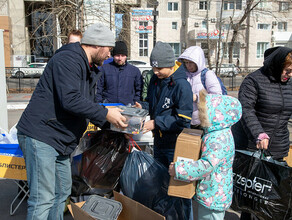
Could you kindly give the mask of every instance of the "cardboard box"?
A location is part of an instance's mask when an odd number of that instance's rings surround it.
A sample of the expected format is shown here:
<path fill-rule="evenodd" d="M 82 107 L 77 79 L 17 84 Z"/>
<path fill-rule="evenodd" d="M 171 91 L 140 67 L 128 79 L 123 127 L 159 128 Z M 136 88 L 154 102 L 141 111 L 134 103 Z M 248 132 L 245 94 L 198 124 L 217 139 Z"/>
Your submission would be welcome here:
<path fill-rule="evenodd" d="M 288 156 L 283 159 L 287 162 L 288 166 L 292 167 L 292 145 L 290 145 L 290 150 L 289 148 Z"/>
<path fill-rule="evenodd" d="M 150 220 L 148 219 L 155 220 L 165 220 L 165 217 L 157 213 L 145 206 L 131 199 L 126 196 L 114 191 L 114 196 L 115 200 L 121 202 L 123 207 L 121 212 L 118 218 L 118 220 Z M 82 206 L 85 202 L 76 203 L 70 202 L 72 204 L 67 206 L 70 212 L 75 220 L 96 220 L 83 210 L 81 208 Z"/>
<path fill-rule="evenodd" d="M 195 161 L 199 159 L 200 158 L 201 144 L 201 136 L 203 132 L 202 130 L 192 129 L 184 129 L 177 139 L 174 156 L 174 160 L 172 161 L 176 162 L 179 156 L 180 157 L 194 160 Z M 168 191 L 168 195 L 173 196 L 190 199 L 194 196 L 196 188 L 196 182 L 186 182 L 178 180 L 175 180 L 172 176 L 170 179 Z"/>

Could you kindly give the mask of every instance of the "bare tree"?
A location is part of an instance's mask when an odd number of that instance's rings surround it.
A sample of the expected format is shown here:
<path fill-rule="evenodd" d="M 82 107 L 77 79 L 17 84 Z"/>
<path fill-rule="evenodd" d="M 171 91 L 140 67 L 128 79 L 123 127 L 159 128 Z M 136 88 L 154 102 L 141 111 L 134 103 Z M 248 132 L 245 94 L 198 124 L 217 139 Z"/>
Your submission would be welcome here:
<path fill-rule="evenodd" d="M 237 39 L 239 32 L 242 28 L 244 22 L 250 14 L 257 6 L 258 4 L 262 2 L 262 0 L 247 0 L 247 1 L 246 5 L 244 9 L 244 13 L 242 15 L 238 20 L 236 23 L 232 17 L 230 17 L 230 24 L 231 24 L 233 29 L 232 33 L 232 37 L 228 48 L 228 62 L 231 63 L 233 62 L 233 52 L 234 44 Z"/>

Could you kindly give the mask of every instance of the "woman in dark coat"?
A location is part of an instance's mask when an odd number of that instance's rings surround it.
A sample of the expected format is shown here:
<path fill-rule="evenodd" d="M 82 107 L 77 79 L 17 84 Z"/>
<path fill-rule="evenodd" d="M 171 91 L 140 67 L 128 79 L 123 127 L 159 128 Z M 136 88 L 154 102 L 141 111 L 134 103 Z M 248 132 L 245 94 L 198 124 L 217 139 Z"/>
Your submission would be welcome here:
<path fill-rule="evenodd" d="M 264 56 L 264 66 L 250 74 L 246 77 L 241 85 L 239 92 L 239 99 L 242 105 L 242 117 L 239 123 L 234 127 L 237 128 L 241 125 L 244 132 L 247 137 L 246 141 L 241 141 L 246 138 L 239 139 L 236 131 L 234 132 L 236 145 L 237 149 L 255 150 L 258 149 L 268 149 L 274 159 L 282 161 L 281 160 L 288 155 L 289 149 L 289 140 L 288 121 L 292 113 L 292 86 L 290 78 L 292 75 L 292 49 L 285 47 L 274 47 L 265 51 Z M 242 213 L 241 219 L 250 219 L 245 215 L 248 213 Z"/>

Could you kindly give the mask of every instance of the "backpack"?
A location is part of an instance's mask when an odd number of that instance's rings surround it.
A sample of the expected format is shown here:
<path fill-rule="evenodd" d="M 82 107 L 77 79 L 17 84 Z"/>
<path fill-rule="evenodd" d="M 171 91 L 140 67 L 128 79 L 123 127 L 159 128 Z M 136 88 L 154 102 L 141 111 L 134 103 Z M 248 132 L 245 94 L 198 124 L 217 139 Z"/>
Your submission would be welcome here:
<path fill-rule="evenodd" d="M 204 68 L 201 72 L 201 81 L 205 89 L 207 90 L 205 83 L 206 79 L 206 73 L 208 70 L 208 68 Z M 222 92 L 222 95 L 227 95 L 227 90 L 222 81 L 220 78 L 220 77 L 217 76 L 217 78 L 220 84 Z"/>

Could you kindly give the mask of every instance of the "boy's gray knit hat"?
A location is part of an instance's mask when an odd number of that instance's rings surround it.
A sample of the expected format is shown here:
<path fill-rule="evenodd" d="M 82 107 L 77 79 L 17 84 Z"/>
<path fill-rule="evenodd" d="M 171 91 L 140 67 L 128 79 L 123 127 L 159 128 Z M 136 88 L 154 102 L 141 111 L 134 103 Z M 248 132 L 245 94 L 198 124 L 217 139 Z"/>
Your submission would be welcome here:
<path fill-rule="evenodd" d="M 97 23 L 88 27 L 84 33 L 82 38 L 81 40 L 81 44 L 91 45 L 100 46 L 105 46 L 114 47 L 115 45 L 115 38 L 113 33 L 110 29 L 103 25 L 99 23 Z"/>
<path fill-rule="evenodd" d="M 171 67 L 175 66 L 175 59 L 174 52 L 170 45 L 167 43 L 165 43 L 158 41 L 152 51 L 150 57 L 150 63 L 152 67 L 164 68 L 165 67 Z"/>

